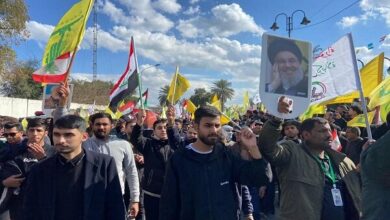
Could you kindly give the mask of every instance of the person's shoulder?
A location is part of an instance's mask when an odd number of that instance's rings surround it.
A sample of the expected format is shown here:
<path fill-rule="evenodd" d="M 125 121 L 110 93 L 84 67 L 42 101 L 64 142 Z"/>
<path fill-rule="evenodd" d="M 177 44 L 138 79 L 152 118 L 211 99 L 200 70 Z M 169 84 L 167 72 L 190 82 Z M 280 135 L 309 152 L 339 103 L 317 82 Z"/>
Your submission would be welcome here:
<path fill-rule="evenodd" d="M 95 151 L 85 150 L 85 154 L 87 159 L 90 159 L 102 161 L 109 161 L 112 157 L 108 155 L 96 152 Z"/>

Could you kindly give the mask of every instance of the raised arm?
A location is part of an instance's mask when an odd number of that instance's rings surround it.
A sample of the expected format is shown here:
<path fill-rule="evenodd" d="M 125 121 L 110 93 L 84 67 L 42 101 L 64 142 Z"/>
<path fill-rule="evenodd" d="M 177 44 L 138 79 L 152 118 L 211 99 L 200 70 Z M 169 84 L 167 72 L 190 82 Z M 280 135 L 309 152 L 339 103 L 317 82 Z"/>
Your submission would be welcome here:
<path fill-rule="evenodd" d="M 135 125 L 131 134 L 130 141 L 136 148 L 141 154 L 144 154 L 144 149 L 146 144 L 147 138 L 142 135 L 142 128 L 144 121 L 146 117 L 146 113 L 143 111 L 141 111 L 137 113 L 137 120 L 136 125 Z"/>

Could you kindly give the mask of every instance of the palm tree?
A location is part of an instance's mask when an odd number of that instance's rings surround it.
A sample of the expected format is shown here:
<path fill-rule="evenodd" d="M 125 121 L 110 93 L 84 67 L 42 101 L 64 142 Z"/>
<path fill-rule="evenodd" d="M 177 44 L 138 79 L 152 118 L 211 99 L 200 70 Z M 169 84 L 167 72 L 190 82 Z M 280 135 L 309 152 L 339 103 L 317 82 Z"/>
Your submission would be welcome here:
<path fill-rule="evenodd" d="M 166 86 L 161 87 L 159 91 L 159 95 L 158 98 L 160 106 L 164 106 L 168 104 L 167 101 L 167 97 L 169 90 L 170 86 L 168 85 L 164 85 Z"/>
<path fill-rule="evenodd" d="M 231 88 L 232 85 L 231 82 L 230 82 L 226 80 L 222 79 L 220 80 L 212 83 L 214 84 L 211 88 L 211 92 L 212 94 L 216 94 L 221 102 L 222 110 L 223 112 L 224 108 L 224 104 L 226 103 L 226 101 L 231 99 L 234 95 L 234 89 Z"/>

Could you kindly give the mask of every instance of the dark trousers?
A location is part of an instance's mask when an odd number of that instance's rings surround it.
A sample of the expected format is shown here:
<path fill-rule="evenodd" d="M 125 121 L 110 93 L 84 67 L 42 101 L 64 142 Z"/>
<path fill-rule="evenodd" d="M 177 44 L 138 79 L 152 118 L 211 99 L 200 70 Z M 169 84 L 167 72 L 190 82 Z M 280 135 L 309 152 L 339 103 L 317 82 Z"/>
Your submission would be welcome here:
<path fill-rule="evenodd" d="M 159 204 L 160 198 L 149 196 L 151 195 L 144 194 L 144 207 L 146 220 L 158 220 L 159 216 Z"/>

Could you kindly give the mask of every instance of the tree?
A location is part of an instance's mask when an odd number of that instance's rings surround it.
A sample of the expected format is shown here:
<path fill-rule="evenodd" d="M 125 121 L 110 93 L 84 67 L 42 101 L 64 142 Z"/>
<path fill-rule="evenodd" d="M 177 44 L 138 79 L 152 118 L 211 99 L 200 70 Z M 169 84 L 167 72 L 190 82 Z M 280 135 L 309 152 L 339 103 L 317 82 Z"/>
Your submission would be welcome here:
<path fill-rule="evenodd" d="M 109 95 L 110 91 L 113 86 L 112 82 L 98 80 L 90 82 L 89 81 L 77 80 L 73 80 L 69 83 L 74 84 L 74 86 L 72 100 L 72 102 L 78 103 L 91 104 L 95 102 L 95 104 L 100 105 L 108 105 L 109 103 Z"/>
<path fill-rule="evenodd" d="M 196 88 L 194 91 L 194 93 L 190 98 L 191 101 L 197 106 L 205 105 L 207 101 L 209 103 L 212 95 L 209 91 L 208 93 L 205 88 Z"/>
<path fill-rule="evenodd" d="M 42 95 L 42 89 L 41 85 L 37 83 L 32 80 L 32 74 L 39 66 L 39 62 L 36 60 L 23 61 L 13 63 L 7 70 L 6 72 L 0 73 L 0 92 L 5 96 L 10 97 L 32 99 L 41 99 Z"/>
<path fill-rule="evenodd" d="M 11 48 L 11 45 L 16 44 L 25 39 L 28 35 L 26 28 L 26 23 L 29 19 L 26 5 L 24 0 L 1 0 L 0 3 L 0 55 L 1 59 L 0 64 L 0 73 L 4 73 L 8 62 L 14 62 L 15 56 L 14 52 Z"/>
<path fill-rule="evenodd" d="M 161 87 L 159 91 L 159 95 L 158 98 L 160 106 L 164 106 L 168 104 L 167 96 L 169 91 L 170 86 L 168 85 L 164 85 L 166 86 Z"/>
<path fill-rule="evenodd" d="M 221 102 L 222 110 L 222 111 L 224 110 L 224 106 L 227 100 L 230 100 L 234 95 L 234 89 L 231 88 L 232 85 L 231 82 L 227 81 L 228 80 L 221 79 L 221 80 L 214 82 L 213 83 L 213 87 L 212 85 L 211 92 L 212 94 L 216 94 Z"/>

